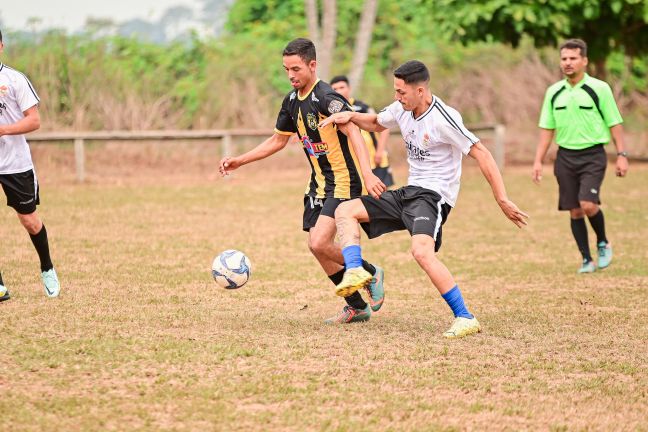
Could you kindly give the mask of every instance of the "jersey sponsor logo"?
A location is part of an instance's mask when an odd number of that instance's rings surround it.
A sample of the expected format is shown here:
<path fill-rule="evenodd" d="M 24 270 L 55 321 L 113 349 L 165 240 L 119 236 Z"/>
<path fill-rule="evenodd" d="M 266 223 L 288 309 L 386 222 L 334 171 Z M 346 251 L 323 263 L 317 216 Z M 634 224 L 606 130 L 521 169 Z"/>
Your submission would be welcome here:
<path fill-rule="evenodd" d="M 341 111 L 344 105 L 342 101 L 336 100 L 332 100 L 329 105 L 328 107 L 328 111 L 332 114 L 336 113 Z"/>
<path fill-rule="evenodd" d="M 430 218 L 425 216 L 421 216 L 414 218 L 414 222 L 415 221 L 423 220 L 430 221 Z"/>
<path fill-rule="evenodd" d="M 304 147 L 311 156 L 318 158 L 323 155 L 329 154 L 328 144 L 324 142 L 313 143 L 308 136 L 303 136 L 301 139 Z"/>
<path fill-rule="evenodd" d="M 9 89 L 6 85 L 2 85 L 1 87 L 0 85 L 0 97 L 6 97 L 8 94 Z"/>
<path fill-rule="evenodd" d="M 308 113 L 307 116 L 307 123 L 310 128 L 314 131 L 318 129 L 317 128 L 318 123 L 316 118 L 314 114 L 312 113 Z"/>
<path fill-rule="evenodd" d="M 406 147 L 409 159 L 421 161 L 430 156 L 430 152 L 426 150 L 420 148 L 410 141 L 406 141 Z"/>
<path fill-rule="evenodd" d="M 7 105 L 4 103 L 0 102 L 0 116 L 2 116 L 7 109 Z"/>

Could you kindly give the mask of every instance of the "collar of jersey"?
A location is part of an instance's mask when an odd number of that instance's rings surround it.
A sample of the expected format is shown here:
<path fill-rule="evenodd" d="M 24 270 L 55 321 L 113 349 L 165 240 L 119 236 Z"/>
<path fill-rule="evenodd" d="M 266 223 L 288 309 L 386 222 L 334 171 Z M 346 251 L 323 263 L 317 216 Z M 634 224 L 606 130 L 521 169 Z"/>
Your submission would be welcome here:
<path fill-rule="evenodd" d="M 309 90 L 303 97 L 299 95 L 299 91 L 297 91 L 297 96 L 300 101 L 302 101 L 306 99 L 310 94 L 313 90 L 314 88 L 320 80 L 319 78 L 318 78 Z"/>
<path fill-rule="evenodd" d="M 1 62 L 0 63 L 0 72 L 4 67 L 5 65 Z"/>
<path fill-rule="evenodd" d="M 418 121 L 425 117 L 432 109 L 436 102 L 436 97 L 433 95 L 432 101 L 430 105 L 427 110 L 418 117 L 415 117 L 413 111 L 411 111 L 412 118 L 417 121 Z"/>
<path fill-rule="evenodd" d="M 565 87 L 567 87 L 567 89 L 574 88 L 572 89 L 580 88 L 583 86 L 590 77 L 587 73 L 585 73 L 582 79 L 572 87 L 567 78 L 565 78 L 564 82 Z"/>

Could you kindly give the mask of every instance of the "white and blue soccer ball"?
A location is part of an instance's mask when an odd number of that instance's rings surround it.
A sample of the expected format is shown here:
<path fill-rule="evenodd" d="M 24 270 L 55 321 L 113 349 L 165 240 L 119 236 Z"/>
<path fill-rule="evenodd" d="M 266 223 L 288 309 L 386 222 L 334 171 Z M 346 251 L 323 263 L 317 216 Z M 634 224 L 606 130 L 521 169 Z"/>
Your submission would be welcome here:
<path fill-rule="evenodd" d="M 226 250 L 217 256 L 214 260 L 212 266 L 212 275 L 217 284 L 226 289 L 234 289 L 242 287 L 249 279 L 251 275 L 251 263 L 248 257 L 243 253 L 237 250 Z"/>

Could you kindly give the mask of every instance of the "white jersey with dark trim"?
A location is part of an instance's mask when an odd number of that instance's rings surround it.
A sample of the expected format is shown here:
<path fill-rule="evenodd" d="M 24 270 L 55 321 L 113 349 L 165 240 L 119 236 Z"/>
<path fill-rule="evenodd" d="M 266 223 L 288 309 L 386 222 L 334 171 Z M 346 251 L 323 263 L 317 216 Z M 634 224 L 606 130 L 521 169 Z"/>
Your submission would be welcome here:
<path fill-rule="evenodd" d="M 25 75 L 5 65 L 0 62 L 0 125 L 6 125 L 16 123 L 24 118 L 24 111 L 38 104 L 39 99 L 33 87 Z M 5 135 L 0 137 L 0 174 L 13 174 L 27 171 L 34 168 L 28 144 L 24 135 Z"/>
<path fill-rule="evenodd" d="M 399 127 L 403 137 L 408 154 L 409 172 L 408 184 L 432 190 L 440 194 L 446 203 L 454 207 L 459 191 L 462 165 L 461 164 L 463 154 L 468 154 L 472 145 L 479 141 L 477 137 L 465 128 L 460 114 L 454 109 L 446 105 L 434 95 L 432 103 L 426 112 L 415 118 L 413 112 L 404 110 L 400 102 L 396 101 L 382 110 L 378 115 L 379 124 L 387 128 Z"/>

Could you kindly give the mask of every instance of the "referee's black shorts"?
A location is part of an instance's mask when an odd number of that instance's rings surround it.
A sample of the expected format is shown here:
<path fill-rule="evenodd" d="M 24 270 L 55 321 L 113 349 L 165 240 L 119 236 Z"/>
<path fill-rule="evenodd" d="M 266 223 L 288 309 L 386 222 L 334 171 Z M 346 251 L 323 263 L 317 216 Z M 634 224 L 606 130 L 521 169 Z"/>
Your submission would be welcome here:
<path fill-rule="evenodd" d="M 580 201 L 586 201 L 600 204 L 600 190 L 607 166 L 607 157 L 602 144 L 598 144 L 583 150 L 572 150 L 559 147 L 554 167 L 554 173 L 557 179 L 559 187 L 559 210 L 568 210 L 580 208 Z"/>
<path fill-rule="evenodd" d="M 33 169 L 21 173 L 9 174 L 0 174 L 0 184 L 1 184 L 7 199 L 7 205 L 15 209 L 20 214 L 30 214 L 36 211 L 36 206 L 40 203 L 39 198 L 39 189 L 37 180 Z"/>
<path fill-rule="evenodd" d="M 410 186 L 384 192 L 378 200 L 370 196 L 364 196 L 360 197 L 369 217 L 369 222 L 360 224 L 370 239 L 386 233 L 406 229 L 411 235 L 418 234 L 427 234 L 435 240 L 435 252 L 440 249 L 442 242 L 442 226 L 445 222 L 450 212 L 451 208 L 437 192 L 417 186 Z"/>

